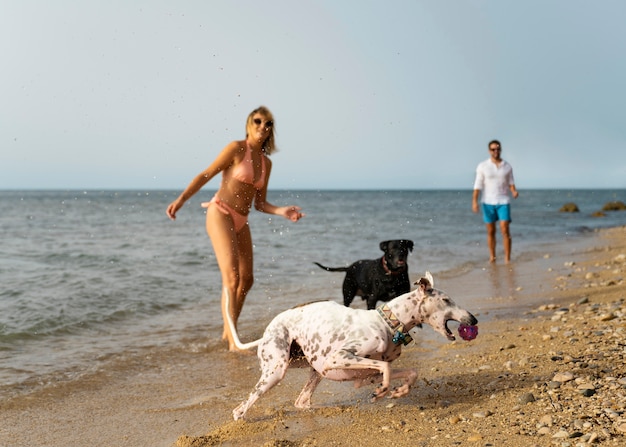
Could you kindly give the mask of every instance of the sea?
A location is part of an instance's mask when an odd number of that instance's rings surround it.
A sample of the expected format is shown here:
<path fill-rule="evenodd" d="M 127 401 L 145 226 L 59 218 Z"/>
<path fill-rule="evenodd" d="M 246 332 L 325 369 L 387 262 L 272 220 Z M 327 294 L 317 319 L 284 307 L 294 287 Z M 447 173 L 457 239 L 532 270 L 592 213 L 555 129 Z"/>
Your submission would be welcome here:
<path fill-rule="evenodd" d="M 164 349 L 209 353 L 227 348 L 221 338 L 220 275 L 205 227 L 205 211 L 199 204 L 210 199 L 215 191 L 202 190 L 179 211 L 176 222 L 166 218 L 165 209 L 180 191 L 48 190 L 0 191 L 0 297 L 0 399 L 25 394 L 60 381 L 78 380 L 84 375 L 142 355 Z M 483 220 L 471 210 L 472 190 L 393 190 L 389 191 L 269 190 L 267 199 L 275 205 L 299 205 L 306 216 L 296 223 L 252 210 L 249 220 L 253 239 L 255 284 L 249 294 L 239 321 L 242 327 L 259 326 L 284 309 L 300 303 L 320 299 L 341 300 L 342 273 L 328 273 L 312 263 L 344 267 L 357 260 L 380 258 L 379 242 L 392 239 L 411 239 L 415 245 L 408 262 L 412 279 L 427 270 L 440 277 L 449 277 L 484 266 L 488 258 Z M 626 190 L 522 190 L 512 206 L 513 263 L 539 260 L 547 250 L 558 250 L 598 229 L 626 225 L 626 211 L 606 212 L 602 218 L 592 215 L 610 201 L 626 201 Z M 580 208 L 578 213 L 560 213 L 559 208 L 572 201 Z M 352 305 L 366 307 L 358 297 Z"/>

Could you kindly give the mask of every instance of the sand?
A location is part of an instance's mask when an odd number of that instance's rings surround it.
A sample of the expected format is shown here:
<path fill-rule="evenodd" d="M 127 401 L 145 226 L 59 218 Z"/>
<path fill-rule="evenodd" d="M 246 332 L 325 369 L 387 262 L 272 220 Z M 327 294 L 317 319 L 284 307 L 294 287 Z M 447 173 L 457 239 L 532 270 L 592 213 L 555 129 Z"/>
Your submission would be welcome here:
<path fill-rule="evenodd" d="M 480 333 L 477 340 L 448 342 L 427 327 L 418 332 L 420 343 L 406 347 L 394 366 L 418 368 L 420 378 L 407 397 L 369 402 L 370 388 L 355 389 L 349 384 L 323 381 L 313 397 L 314 408 L 301 412 L 292 405 L 307 377 L 307 370 L 290 370 L 283 382 L 251 407 L 246 421 L 232 421 L 231 410 L 248 395 L 259 375 L 256 356 L 196 351 L 154 353 L 119 360 L 137 363 L 131 368 L 96 371 L 80 379 L 48 386 L 26 396 L 1 402 L 0 446 L 144 446 L 148 447 L 261 446 L 531 446 L 626 445 L 626 265 L 626 227 L 598 231 L 583 244 L 558 256 L 549 253 L 511 266 L 497 265 L 434 280 L 438 286 L 478 317 Z"/>

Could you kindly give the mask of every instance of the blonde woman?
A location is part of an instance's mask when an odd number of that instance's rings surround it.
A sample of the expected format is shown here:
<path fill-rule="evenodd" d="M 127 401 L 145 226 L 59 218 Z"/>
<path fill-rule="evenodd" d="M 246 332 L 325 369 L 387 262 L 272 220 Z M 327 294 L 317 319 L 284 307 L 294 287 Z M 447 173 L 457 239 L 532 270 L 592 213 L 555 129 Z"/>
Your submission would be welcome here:
<path fill-rule="evenodd" d="M 209 166 L 194 178 L 180 196 L 167 207 L 167 215 L 174 220 L 179 209 L 210 180 L 221 172 L 222 180 L 219 189 L 210 202 L 201 203 L 206 209 L 206 229 L 213 246 L 222 278 L 222 314 L 224 322 L 223 338 L 227 340 L 231 351 L 237 350 L 226 319 L 228 311 L 236 327 L 247 294 L 253 285 L 253 251 L 250 230 L 248 224 L 248 214 L 253 204 L 256 209 L 264 213 L 282 216 L 294 222 L 304 216 L 299 206 L 288 206 L 278 207 L 266 201 L 267 188 L 272 166 L 269 156 L 275 151 L 274 120 L 270 111 L 265 107 L 261 106 L 250 113 L 246 121 L 246 139 L 230 142 Z M 229 293 L 229 308 L 226 309 L 226 293 Z"/>

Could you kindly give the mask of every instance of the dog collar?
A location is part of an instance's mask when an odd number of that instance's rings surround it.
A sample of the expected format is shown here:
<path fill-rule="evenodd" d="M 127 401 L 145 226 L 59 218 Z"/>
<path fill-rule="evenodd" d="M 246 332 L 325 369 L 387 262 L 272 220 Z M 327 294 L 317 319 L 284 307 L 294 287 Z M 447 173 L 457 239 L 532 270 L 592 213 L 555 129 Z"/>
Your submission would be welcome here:
<path fill-rule="evenodd" d="M 388 325 L 393 335 L 392 342 L 397 345 L 401 343 L 407 345 L 413 340 L 409 332 L 410 331 L 404 331 L 404 324 L 399 321 L 398 319 L 388 306 L 387 304 L 383 304 L 376 309 L 381 317 Z"/>
<path fill-rule="evenodd" d="M 381 259 L 382 265 L 386 275 L 398 275 L 404 271 L 404 269 L 403 269 L 400 271 L 392 271 L 387 265 L 387 263 L 384 255 Z"/>

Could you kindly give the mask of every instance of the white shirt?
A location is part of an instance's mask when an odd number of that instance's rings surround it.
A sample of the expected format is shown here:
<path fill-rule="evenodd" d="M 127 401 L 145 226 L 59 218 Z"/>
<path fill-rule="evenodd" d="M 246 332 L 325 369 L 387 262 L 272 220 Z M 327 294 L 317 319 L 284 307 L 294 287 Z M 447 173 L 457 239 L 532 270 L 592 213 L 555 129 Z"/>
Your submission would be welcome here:
<path fill-rule="evenodd" d="M 515 184 L 514 180 L 512 166 L 503 159 L 498 167 L 490 158 L 478 164 L 476 171 L 476 176 L 474 184 L 474 190 L 482 190 L 481 197 L 481 202 L 490 205 L 498 205 L 510 203 L 510 191 L 509 186 Z"/>

